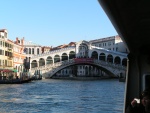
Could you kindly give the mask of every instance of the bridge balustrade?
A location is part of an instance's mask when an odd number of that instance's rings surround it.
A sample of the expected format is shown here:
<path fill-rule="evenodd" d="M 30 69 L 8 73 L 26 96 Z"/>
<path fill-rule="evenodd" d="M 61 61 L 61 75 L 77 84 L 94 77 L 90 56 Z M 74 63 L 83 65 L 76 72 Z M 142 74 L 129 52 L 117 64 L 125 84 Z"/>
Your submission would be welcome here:
<path fill-rule="evenodd" d="M 95 59 L 94 62 L 96 64 L 100 64 L 104 66 L 108 66 L 116 69 L 126 70 L 126 66 L 124 66 L 120 64 L 115 64 L 111 62 L 107 62 L 102 60 L 99 60 Z"/>
<path fill-rule="evenodd" d="M 55 73 L 61 69 L 65 68 L 66 65 L 66 67 L 72 65 L 73 65 L 78 62 L 75 61 L 77 60 L 72 59 L 68 59 L 70 60 L 67 60 L 59 62 L 52 64 L 48 64 L 44 66 L 36 67 L 31 69 L 31 72 L 34 73 L 36 69 L 37 70 L 41 70 L 43 74 L 46 73 L 44 74 L 48 74 L 50 75 L 51 73 L 51 76 Z M 110 62 L 106 62 L 102 60 L 93 59 L 93 63 L 91 61 L 91 64 L 96 64 L 97 65 L 102 67 L 110 71 L 118 76 L 118 74 L 122 72 L 125 73 L 126 71 L 126 67 L 121 65 L 122 64 L 114 64 Z M 84 57 L 83 60 L 85 60 L 85 63 L 87 63 Z"/>

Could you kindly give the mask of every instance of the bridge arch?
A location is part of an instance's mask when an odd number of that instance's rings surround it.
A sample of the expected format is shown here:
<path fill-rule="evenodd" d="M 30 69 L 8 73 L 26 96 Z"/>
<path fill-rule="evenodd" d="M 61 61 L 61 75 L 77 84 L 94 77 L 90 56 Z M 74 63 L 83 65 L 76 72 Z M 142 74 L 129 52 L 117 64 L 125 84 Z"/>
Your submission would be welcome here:
<path fill-rule="evenodd" d="M 113 63 L 113 57 L 110 53 L 107 57 L 107 61 Z"/>
<path fill-rule="evenodd" d="M 108 66 L 111 65 L 112 65 L 112 67 L 117 63 L 118 65 L 118 62 L 121 64 L 116 66 L 124 67 L 128 65 L 127 64 L 126 54 L 117 52 L 115 52 L 101 48 L 92 48 L 90 44 L 83 41 L 81 43 L 77 43 L 75 47 L 70 47 L 57 50 L 51 51 L 47 53 L 41 54 L 31 57 L 30 62 L 31 68 L 33 68 L 35 68 L 31 70 L 32 73 L 32 70 L 37 69 L 41 69 L 42 73 L 47 72 L 53 69 L 53 70 L 57 69 L 57 66 L 62 63 L 67 61 L 65 61 L 65 60 L 69 61 L 77 56 L 77 58 L 90 58 L 94 58 L 92 59 L 96 60 L 96 58 L 98 63 L 102 62 L 106 62 L 104 64 L 105 68 L 112 68 Z M 119 67 L 117 71 L 116 71 L 114 67 L 115 74 L 118 75 L 119 69 Z M 82 50 L 79 49 L 79 46 L 81 46 Z M 91 66 L 86 67 L 86 66 L 83 68 L 88 68 Z M 80 56 L 80 52 L 82 53 Z M 86 57 L 86 53 L 88 56 Z M 48 65 L 46 64 L 50 64 L 51 65 Z M 44 59 L 39 59 L 42 58 Z M 36 68 L 33 67 L 38 67 Z M 45 67 L 44 65 L 45 63 Z M 69 73 L 68 71 L 67 73 Z M 112 69 L 113 71 L 113 68 Z"/>
<path fill-rule="evenodd" d="M 114 63 L 117 64 L 121 64 L 121 58 L 118 56 L 117 55 L 114 59 Z"/>
<path fill-rule="evenodd" d="M 66 74 L 66 70 L 64 71 L 63 69 L 67 68 L 71 66 L 80 65 L 89 65 L 89 67 L 85 67 L 85 69 L 89 68 L 89 70 L 92 70 L 93 67 L 90 66 L 92 66 L 96 67 L 100 69 L 102 70 L 100 71 L 103 71 L 108 74 L 109 77 L 116 77 L 116 75 L 107 69 L 99 65 L 92 63 L 72 63 L 74 64 L 70 64 L 62 66 L 61 66 L 55 71 L 53 71 L 53 74 L 48 76 L 51 78 L 58 72 L 62 70 L 64 74 L 65 72 Z M 87 71 L 86 73 L 92 74 L 92 71 Z"/>
<path fill-rule="evenodd" d="M 67 53 L 63 53 L 61 57 L 61 59 L 62 61 L 67 60 L 68 60 L 68 56 Z"/>
<path fill-rule="evenodd" d="M 44 66 L 45 65 L 45 61 L 44 58 L 40 58 L 39 61 L 39 66 Z"/>
<path fill-rule="evenodd" d="M 69 59 L 72 59 L 76 57 L 75 55 L 76 55 L 74 51 L 70 51 L 69 55 Z"/>
<path fill-rule="evenodd" d="M 54 63 L 59 62 L 60 62 L 60 56 L 59 55 L 55 55 L 54 58 Z"/>
<path fill-rule="evenodd" d="M 98 52 L 97 51 L 93 51 L 91 57 L 91 58 L 98 59 Z"/>
<path fill-rule="evenodd" d="M 99 58 L 99 60 L 106 61 L 106 55 L 104 53 L 100 53 Z"/>
<path fill-rule="evenodd" d="M 48 56 L 46 60 L 46 64 L 52 64 L 53 62 L 53 60 L 51 56 Z"/>
<path fill-rule="evenodd" d="M 33 60 L 31 63 L 31 68 L 33 68 L 38 67 L 38 63 L 37 60 Z"/>

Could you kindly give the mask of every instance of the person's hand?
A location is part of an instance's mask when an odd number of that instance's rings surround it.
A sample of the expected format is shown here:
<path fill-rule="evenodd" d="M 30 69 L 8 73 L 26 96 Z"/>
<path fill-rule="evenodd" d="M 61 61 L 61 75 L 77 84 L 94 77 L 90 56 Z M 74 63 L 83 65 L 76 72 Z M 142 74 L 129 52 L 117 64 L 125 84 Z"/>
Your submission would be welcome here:
<path fill-rule="evenodd" d="M 135 99 L 131 101 L 132 108 L 133 106 L 134 108 L 137 104 L 137 101 Z"/>

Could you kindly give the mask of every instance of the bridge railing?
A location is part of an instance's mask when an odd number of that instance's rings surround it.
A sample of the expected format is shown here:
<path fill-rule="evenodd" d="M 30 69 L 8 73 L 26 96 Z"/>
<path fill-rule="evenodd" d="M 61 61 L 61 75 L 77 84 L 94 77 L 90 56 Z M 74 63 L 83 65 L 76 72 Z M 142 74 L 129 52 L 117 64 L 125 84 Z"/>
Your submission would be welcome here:
<path fill-rule="evenodd" d="M 96 60 L 95 58 L 94 63 L 104 65 L 102 66 L 107 66 L 118 69 L 125 70 L 126 70 L 126 66 L 124 66 L 120 64 L 116 64 L 109 62 L 108 62 L 101 60 Z"/>
<path fill-rule="evenodd" d="M 48 64 L 45 66 L 46 65 L 37 67 L 31 69 L 31 70 L 33 74 L 35 70 L 40 70 L 45 72 L 43 73 L 45 73 L 52 70 L 52 71 L 56 71 L 60 69 L 58 68 L 64 67 L 66 65 L 75 63 L 75 60 L 73 59 L 69 59 L 71 60 L 67 60 L 59 62 L 52 64 Z M 110 68 L 114 70 L 114 71 L 119 70 L 120 71 L 121 70 L 126 71 L 126 66 L 122 66 L 121 64 L 116 64 L 109 62 L 108 62 L 101 60 L 94 59 L 93 62 L 95 64 L 103 66 L 101 67 Z"/>

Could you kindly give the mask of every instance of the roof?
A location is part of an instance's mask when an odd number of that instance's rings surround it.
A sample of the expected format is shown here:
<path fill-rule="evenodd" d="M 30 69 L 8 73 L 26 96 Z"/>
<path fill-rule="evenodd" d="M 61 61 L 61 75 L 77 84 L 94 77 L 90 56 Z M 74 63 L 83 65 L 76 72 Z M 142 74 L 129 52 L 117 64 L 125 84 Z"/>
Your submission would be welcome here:
<path fill-rule="evenodd" d="M 0 32 L 7 32 L 7 29 L 0 29 Z"/>

